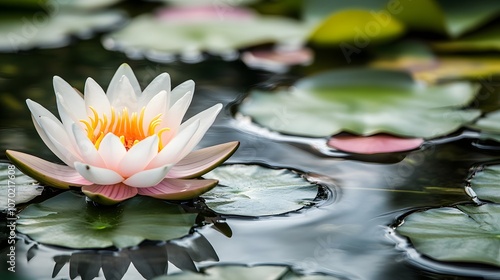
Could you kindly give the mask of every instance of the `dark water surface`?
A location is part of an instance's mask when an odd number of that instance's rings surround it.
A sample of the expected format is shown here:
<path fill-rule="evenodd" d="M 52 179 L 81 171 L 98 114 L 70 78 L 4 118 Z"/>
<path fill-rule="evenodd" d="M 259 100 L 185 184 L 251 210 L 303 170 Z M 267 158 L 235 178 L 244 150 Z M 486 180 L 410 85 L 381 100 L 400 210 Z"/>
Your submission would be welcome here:
<path fill-rule="evenodd" d="M 192 78 L 197 84 L 193 102 L 188 112 L 188 117 L 218 102 L 225 104 L 225 108 L 199 145 L 201 147 L 237 140 L 241 142 L 241 147 L 227 163 L 258 163 L 301 170 L 310 177 L 330 186 L 327 201 L 295 213 L 255 219 L 239 217 L 226 217 L 226 222 L 233 232 L 230 238 L 210 226 L 201 227 L 193 236 L 174 242 L 157 244 L 146 243 L 140 247 L 113 252 L 84 250 L 75 251 L 36 244 L 20 234 L 17 250 L 17 270 L 30 279 L 66 279 L 78 275 L 90 280 L 101 267 L 112 265 L 125 273 L 124 279 L 138 279 L 162 273 L 168 256 L 168 273 L 193 268 L 187 257 L 193 258 L 199 267 L 217 263 L 289 265 L 301 273 L 323 272 L 345 279 L 471 279 L 464 276 L 449 276 L 438 273 L 432 263 L 425 267 L 413 265 L 416 261 L 399 248 L 390 236 L 388 228 L 400 215 L 414 209 L 471 201 L 464 191 L 464 180 L 474 164 L 498 159 L 498 155 L 476 149 L 466 140 L 431 147 L 421 150 L 395 156 L 386 162 L 381 163 L 323 156 L 304 147 L 275 141 L 239 129 L 241 124 L 232 117 L 230 105 L 243 98 L 250 88 L 265 85 L 270 80 L 291 79 L 316 69 L 309 68 L 292 71 L 295 75 L 280 76 L 249 69 L 239 61 L 223 61 L 214 57 L 197 64 L 174 63 L 160 64 L 144 61 L 131 61 L 121 54 L 104 51 L 98 39 L 76 43 L 69 47 L 53 50 L 37 50 L 10 55 L 0 54 L 0 159 L 6 160 L 4 150 L 13 149 L 37 155 L 52 161 L 57 160 L 38 137 L 25 104 L 25 98 L 33 99 L 52 111 L 56 112 L 52 81 L 53 75 L 59 75 L 76 88 L 82 90 L 87 77 L 92 77 L 105 88 L 119 65 L 126 61 L 133 68 L 143 88 L 156 76 L 162 72 L 169 72 L 173 86 Z M 474 274 L 492 276 L 491 268 L 478 268 Z M 2 238 L 2 270 L 5 265 L 6 239 Z M 464 273 L 451 267 L 448 273 L 460 275 Z M 54 194 L 46 191 L 43 200 Z M 98 278 L 104 279 L 102 271 Z"/>

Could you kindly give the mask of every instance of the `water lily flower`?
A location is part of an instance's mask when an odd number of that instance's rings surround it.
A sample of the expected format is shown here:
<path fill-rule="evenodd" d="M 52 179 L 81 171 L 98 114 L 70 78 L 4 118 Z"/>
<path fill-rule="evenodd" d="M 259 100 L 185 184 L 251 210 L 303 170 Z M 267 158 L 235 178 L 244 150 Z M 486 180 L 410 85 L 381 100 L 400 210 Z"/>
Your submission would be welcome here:
<path fill-rule="evenodd" d="M 85 85 L 84 96 L 61 78 L 56 76 L 53 81 L 58 111 L 61 121 L 39 104 L 28 99 L 27 104 L 31 112 L 34 125 L 41 138 L 47 146 L 65 165 L 56 164 L 28 154 L 10 150 L 5 153 L 20 170 L 45 184 L 60 188 L 81 187 L 83 192 L 94 201 L 104 204 L 113 204 L 130 198 L 138 194 L 163 199 L 180 200 L 193 198 L 211 189 L 217 184 L 216 180 L 192 179 L 199 177 L 219 165 L 232 155 L 240 142 L 230 142 L 193 151 L 222 108 L 222 104 L 217 104 L 199 113 L 182 123 L 183 118 L 191 102 L 194 91 L 194 83 L 191 79 L 170 90 L 170 76 L 166 73 L 160 74 L 142 91 L 132 69 L 126 64 L 122 64 L 114 75 L 106 92 L 92 79 L 88 78 Z"/>

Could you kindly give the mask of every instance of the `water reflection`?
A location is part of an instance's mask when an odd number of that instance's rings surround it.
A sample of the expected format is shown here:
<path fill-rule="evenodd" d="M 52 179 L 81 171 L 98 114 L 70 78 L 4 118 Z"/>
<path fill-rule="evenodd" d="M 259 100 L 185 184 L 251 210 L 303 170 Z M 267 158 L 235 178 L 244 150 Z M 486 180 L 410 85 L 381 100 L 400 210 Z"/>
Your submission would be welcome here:
<path fill-rule="evenodd" d="M 21 276 L 30 279 L 62 279 L 81 277 L 81 279 L 104 279 L 108 280 L 115 279 L 148 279 L 174 271 L 184 270 L 198 272 L 196 262 L 207 261 L 219 261 L 218 255 L 208 240 L 201 234 L 196 232 L 191 235 L 182 239 L 163 242 L 146 242 L 138 246 L 117 250 L 71 250 L 58 247 L 39 245 L 22 235 L 16 247 L 17 269 Z M 2 252 L 2 259 L 6 253 Z"/>

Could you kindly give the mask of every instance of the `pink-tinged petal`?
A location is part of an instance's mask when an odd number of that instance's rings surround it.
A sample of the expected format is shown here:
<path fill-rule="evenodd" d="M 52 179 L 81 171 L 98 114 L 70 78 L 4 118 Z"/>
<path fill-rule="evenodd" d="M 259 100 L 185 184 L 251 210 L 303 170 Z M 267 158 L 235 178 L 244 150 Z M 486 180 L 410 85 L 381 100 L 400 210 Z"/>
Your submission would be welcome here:
<path fill-rule="evenodd" d="M 39 121 L 41 129 L 45 132 L 47 137 L 61 156 L 60 159 L 69 166 L 72 167 L 74 162 L 82 160 L 79 154 L 75 149 L 62 125 L 58 122 L 54 122 L 49 118 L 41 116 Z"/>
<path fill-rule="evenodd" d="M 117 70 L 111 80 L 106 93 L 112 104 L 114 100 L 120 97 L 120 87 L 122 87 L 120 84 L 123 77 L 126 77 L 131 87 L 132 92 L 134 93 L 136 97 L 139 97 L 141 93 L 141 89 L 138 81 L 133 71 L 129 65 L 123 62 Z"/>
<path fill-rule="evenodd" d="M 163 90 L 167 92 L 167 104 L 169 104 L 169 97 L 171 89 L 171 82 L 170 77 L 168 73 L 162 73 L 155 78 L 144 90 L 138 100 L 139 104 L 139 109 L 147 105 L 153 97 Z M 169 106 L 166 107 L 169 108 Z"/>
<path fill-rule="evenodd" d="M 193 151 L 172 167 L 166 177 L 169 178 L 196 178 L 210 171 L 228 159 L 236 151 L 239 146 L 239 141 L 234 141 Z"/>
<path fill-rule="evenodd" d="M 140 188 L 144 188 L 154 186 L 161 182 L 172 166 L 173 165 L 167 165 L 156 168 L 147 170 L 145 170 L 135 174 L 122 182 L 132 187 Z"/>
<path fill-rule="evenodd" d="M 193 92 L 186 92 L 180 99 L 176 101 L 168 111 L 167 115 L 162 118 L 163 124 L 162 122 L 162 127 L 167 127 L 171 129 L 167 132 L 162 134 L 162 142 L 164 145 L 170 141 L 177 133 L 183 118 L 191 102 L 193 96 Z"/>
<path fill-rule="evenodd" d="M 118 82 L 115 87 L 113 93 L 108 93 L 108 97 L 110 101 L 111 106 L 118 112 L 122 112 L 123 108 L 127 108 L 129 113 L 137 111 L 137 96 L 127 76 L 123 76 Z"/>
<path fill-rule="evenodd" d="M 146 134 L 148 133 L 149 125 L 154 118 L 159 115 L 163 118 L 168 110 L 169 106 L 168 102 L 168 95 L 166 91 L 162 89 L 157 95 L 153 97 L 147 105 L 145 109 L 144 118 L 143 125 L 144 123 L 144 133 Z M 162 123 L 160 123 L 159 129 L 166 126 Z"/>
<path fill-rule="evenodd" d="M 73 124 L 73 133 L 78 147 L 79 153 L 83 160 L 85 162 L 95 166 L 102 167 L 106 167 L 105 163 L 94 145 L 87 136 L 86 132 L 84 132 L 78 124 Z"/>
<path fill-rule="evenodd" d="M 158 153 L 158 142 L 159 140 L 157 134 L 152 136 L 148 137 L 136 144 L 131 147 L 127 152 L 121 161 L 118 166 L 118 171 L 123 177 L 127 178 L 143 170 Z"/>
<path fill-rule="evenodd" d="M 138 194 L 141 195 L 148 196 L 161 199 L 172 200 L 186 200 L 191 199 L 197 197 L 213 188 L 217 185 L 218 181 L 211 179 L 203 179 L 199 180 L 193 179 L 163 179 L 158 185 L 151 187 L 138 189 Z"/>
<path fill-rule="evenodd" d="M 172 89 L 170 97 L 170 104 L 174 104 L 180 99 L 188 92 L 190 92 L 194 95 L 195 86 L 195 82 L 192 80 L 188 80 L 180 84 L 173 89 Z"/>
<path fill-rule="evenodd" d="M 107 168 L 114 170 L 118 170 L 118 166 L 127 152 L 126 148 L 124 146 L 120 140 L 119 137 L 111 133 L 107 133 L 102 140 L 99 146 L 98 151 L 105 164 Z"/>
<path fill-rule="evenodd" d="M 74 115 L 76 119 L 84 119 L 87 117 L 84 100 L 83 99 L 79 92 L 74 89 L 74 88 L 61 78 L 57 76 L 54 76 L 53 81 L 54 90 L 56 94 L 60 94 L 63 98 L 70 112 Z"/>
<path fill-rule="evenodd" d="M 424 140 L 420 138 L 404 138 L 388 135 L 375 135 L 371 136 L 337 136 L 330 138 L 327 145 L 339 150 L 352 153 L 365 154 L 370 154 L 385 153 L 406 151 L 415 149 L 421 146 Z"/>
<path fill-rule="evenodd" d="M 107 115 L 109 119 L 111 115 L 111 106 L 107 96 L 101 86 L 91 78 L 87 78 L 85 85 L 85 92 L 84 99 L 87 112 L 87 116 L 94 117 L 94 112 L 90 108 L 95 109 L 101 119 L 103 114 Z"/>
<path fill-rule="evenodd" d="M 96 202 L 100 204 L 107 205 L 112 205 L 133 197 L 138 194 L 138 189 L 128 186 L 122 183 L 110 185 L 96 185 L 86 186 L 82 187 L 82 192 L 91 199 Z"/>
<path fill-rule="evenodd" d="M 184 150 L 188 144 L 190 139 L 191 139 L 198 129 L 201 121 L 197 120 L 181 132 L 165 146 L 151 162 L 148 166 L 148 169 L 154 168 L 168 164 L 174 164 L 183 158 L 179 157 L 182 155 Z"/>
<path fill-rule="evenodd" d="M 191 118 L 185 122 L 180 126 L 179 130 L 182 131 L 187 127 L 193 122 L 199 119 L 200 121 L 200 125 L 198 129 L 191 139 L 190 139 L 188 144 L 185 148 L 180 156 L 182 158 L 189 154 L 199 142 L 213 123 L 221 110 L 223 106 L 219 103 L 199 113 Z"/>
<path fill-rule="evenodd" d="M 68 166 L 56 164 L 25 153 L 10 150 L 6 150 L 6 154 L 10 161 L 24 173 L 44 184 L 58 188 L 67 189 L 71 186 L 91 185 L 93 183 L 83 178 L 75 169 Z"/>
<path fill-rule="evenodd" d="M 56 147 L 49 138 L 46 133 L 42 128 L 40 124 L 41 117 L 45 117 L 48 118 L 56 123 L 60 122 L 55 116 L 46 109 L 39 104 L 28 99 L 26 102 L 32 114 L 32 117 L 35 128 L 39 135 L 42 140 L 49 149 L 60 159 L 64 161 L 65 157 Z"/>
<path fill-rule="evenodd" d="M 106 185 L 116 184 L 122 182 L 124 178 L 114 171 L 109 169 L 103 168 L 80 162 L 75 162 L 74 166 L 80 175 L 89 181 L 95 184 Z"/>

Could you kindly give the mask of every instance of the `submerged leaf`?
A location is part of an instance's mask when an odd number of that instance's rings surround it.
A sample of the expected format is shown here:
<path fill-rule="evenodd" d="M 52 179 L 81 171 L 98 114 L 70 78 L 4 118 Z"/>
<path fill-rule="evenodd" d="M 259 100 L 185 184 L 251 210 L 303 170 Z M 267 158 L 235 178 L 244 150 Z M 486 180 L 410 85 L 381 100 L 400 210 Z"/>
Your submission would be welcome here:
<path fill-rule="evenodd" d="M 98 206 L 86 202 L 85 197 L 72 192 L 68 191 L 41 203 L 30 205 L 20 213 L 17 229 L 37 241 L 46 244 L 75 248 L 103 248 L 113 246 L 120 248 L 138 245 L 144 240 L 168 240 L 178 238 L 188 234 L 195 221 L 196 214 L 186 213 L 180 206 L 166 203 L 162 201 L 146 197 L 135 197 L 113 207 Z"/>
<path fill-rule="evenodd" d="M 318 192 L 318 185 L 309 182 L 296 173 L 286 169 L 272 169 L 256 165 L 244 165 L 237 164 L 221 166 L 206 174 L 204 178 L 211 178 L 219 180 L 219 185 L 210 191 L 202 195 L 205 200 L 207 206 L 218 213 L 231 215 L 254 216 L 275 215 L 297 210 L 302 208 L 309 202 L 315 198 Z"/>
<path fill-rule="evenodd" d="M 410 214 L 404 219 L 404 223 L 396 229 L 397 232 L 408 237 L 415 248 L 420 253 L 440 261 L 459 262 L 467 262 L 480 263 L 500 266 L 500 256 L 498 253 L 500 249 L 500 241 L 498 233 L 500 230 L 500 205 L 494 204 L 486 204 L 479 206 L 460 205 L 456 207 L 443 207 Z"/>
<path fill-rule="evenodd" d="M 407 72 L 360 68 L 329 71 L 299 80 L 287 90 L 280 90 L 276 92 L 252 91 L 247 99 L 239 107 L 241 114 L 251 117 L 256 123 L 276 131 L 288 134 L 313 137 L 323 137 L 345 132 L 366 136 L 381 133 L 385 133 L 405 137 L 428 139 L 446 135 L 455 131 L 481 114 L 478 110 L 465 110 L 459 109 L 472 101 L 479 89 L 478 85 L 465 82 L 456 82 L 438 85 L 427 85 L 415 82 Z"/>

